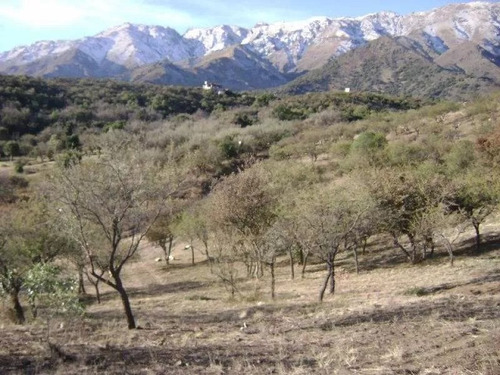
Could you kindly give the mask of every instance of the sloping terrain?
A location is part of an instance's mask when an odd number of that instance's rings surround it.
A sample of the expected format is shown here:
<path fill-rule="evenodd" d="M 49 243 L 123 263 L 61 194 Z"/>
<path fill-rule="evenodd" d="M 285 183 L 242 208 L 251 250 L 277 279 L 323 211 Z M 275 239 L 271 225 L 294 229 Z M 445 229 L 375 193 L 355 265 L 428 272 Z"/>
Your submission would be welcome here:
<path fill-rule="evenodd" d="M 364 46 L 340 56 L 324 66 L 297 79 L 284 87 L 282 91 L 290 93 L 302 93 L 314 91 L 342 90 L 347 87 L 357 91 L 368 91 L 399 95 L 408 95 L 422 97 L 444 97 L 454 99 L 464 98 L 471 94 L 495 89 L 499 87 L 497 81 L 487 78 L 482 69 L 478 78 L 464 74 L 463 70 L 450 67 L 443 67 L 435 63 L 432 58 L 418 42 L 405 37 L 394 38 L 383 37 Z M 464 60 L 469 59 L 467 65 L 477 67 L 483 65 L 492 69 L 486 69 L 494 75 L 500 68 L 480 54 L 464 56 Z M 446 56 L 442 56 L 443 66 L 445 60 Z M 479 67 L 476 72 L 480 71 Z"/>
<path fill-rule="evenodd" d="M 270 302 L 265 290 L 256 289 L 250 280 L 245 287 L 251 293 L 247 299 L 236 301 L 228 299 L 228 294 L 213 278 L 206 263 L 190 266 L 190 256 L 179 243 L 173 253 L 176 259 L 169 268 L 153 260 L 162 252 L 148 246 L 144 248 L 139 259 L 127 272 L 127 280 L 141 329 L 132 331 L 125 330 L 119 299 L 110 291 L 104 292 L 102 305 L 92 304 L 84 321 L 79 323 L 50 321 L 50 350 L 46 343 L 47 327 L 43 324 L 27 327 L 4 326 L 0 338 L 0 367 L 5 374 L 30 373 L 54 373 L 77 374 L 88 373 L 129 374 L 162 373 L 234 374 L 238 373 L 261 374 L 357 373 L 364 374 L 497 374 L 500 367 L 500 269 L 498 246 L 493 245 L 479 256 L 471 257 L 464 251 L 452 268 L 440 257 L 424 267 L 410 267 L 404 264 L 370 270 L 382 253 L 368 253 L 361 257 L 362 270 L 358 276 L 352 271 L 352 259 L 343 256 L 337 293 L 318 305 L 316 292 L 323 276 L 323 266 L 311 265 L 304 279 L 287 280 L 288 267 L 285 263 L 277 269 L 280 280 L 277 285 L 278 300 Z"/>

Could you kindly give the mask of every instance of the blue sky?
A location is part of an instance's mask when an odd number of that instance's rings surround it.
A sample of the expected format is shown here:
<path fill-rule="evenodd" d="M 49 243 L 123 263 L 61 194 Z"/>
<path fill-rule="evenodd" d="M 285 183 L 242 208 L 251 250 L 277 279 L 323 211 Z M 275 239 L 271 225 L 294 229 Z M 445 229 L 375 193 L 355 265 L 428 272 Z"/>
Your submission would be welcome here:
<path fill-rule="evenodd" d="M 209 27 L 221 24 L 231 24 L 249 28 L 259 22 L 271 22 L 301 20 L 316 16 L 340 17 L 344 16 L 353 17 L 385 10 L 389 10 L 402 14 L 418 11 L 428 10 L 448 4 L 470 2 L 466 0 L 388 0 L 384 1 L 372 0 L 339 1 L 335 0 L 296 0 L 290 1 L 244 0 L 231 1 L 215 0 L 0 0 L 0 51 L 5 51 L 19 45 L 26 45 L 41 40 L 75 39 L 96 34 L 108 28 L 127 22 L 173 27 L 181 34 L 191 27 Z"/>

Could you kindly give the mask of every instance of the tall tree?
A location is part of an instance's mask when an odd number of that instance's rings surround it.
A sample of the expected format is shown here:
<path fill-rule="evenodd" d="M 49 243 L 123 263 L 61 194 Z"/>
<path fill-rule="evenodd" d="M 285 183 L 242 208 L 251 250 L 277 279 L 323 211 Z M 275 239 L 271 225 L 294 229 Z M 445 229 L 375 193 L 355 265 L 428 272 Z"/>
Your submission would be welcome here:
<path fill-rule="evenodd" d="M 94 277 L 117 291 L 120 295 L 129 330 L 137 327 L 130 303 L 129 296 L 122 279 L 123 268 L 137 253 L 140 244 L 150 229 L 166 208 L 165 204 L 168 197 L 173 193 L 175 188 L 165 168 L 161 169 L 148 154 L 140 150 L 136 139 L 116 133 L 107 138 L 106 149 L 99 158 L 91 157 L 54 174 L 50 184 L 52 198 L 66 220 L 67 225 L 65 229 L 72 234 L 86 254 L 90 274 Z M 104 239 L 99 252 L 94 248 L 92 238 L 96 234 Z"/>

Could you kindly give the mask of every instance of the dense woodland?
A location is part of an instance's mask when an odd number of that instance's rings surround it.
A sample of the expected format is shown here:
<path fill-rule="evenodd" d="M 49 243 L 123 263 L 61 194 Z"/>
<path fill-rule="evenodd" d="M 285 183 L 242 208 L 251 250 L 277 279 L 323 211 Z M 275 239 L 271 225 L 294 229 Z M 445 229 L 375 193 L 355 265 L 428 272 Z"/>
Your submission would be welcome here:
<path fill-rule="evenodd" d="M 265 284 L 270 299 L 276 298 L 276 268 L 279 261 L 287 262 L 291 278 L 300 278 L 310 264 L 325 264 L 324 280 L 316 287 L 319 301 L 336 291 L 336 262 L 340 253 L 349 255 L 357 271 L 364 268 L 357 258 L 370 246 L 394 249 L 394 255 L 416 266 L 443 256 L 452 264 L 459 237 L 473 227 L 474 244 L 469 253 L 480 253 L 484 242 L 482 225 L 496 214 L 500 197 L 500 97 L 498 93 L 463 103 L 420 100 L 359 93 L 322 93 L 280 98 L 266 93 L 215 93 L 194 89 L 126 84 L 109 81 L 44 80 L 22 77 L 0 77 L 0 144 L 3 160 L 0 172 L 0 291 L 9 304 L 7 316 L 20 325 L 42 315 L 76 314 L 84 317 L 85 305 L 96 301 L 82 298 L 91 283 L 99 300 L 99 285 L 106 284 L 120 295 L 128 328 L 137 328 L 134 311 L 121 270 L 132 266 L 142 243 L 148 242 L 162 248 L 168 265 L 173 241 L 181 240 L 188 244 L 194 258 L 208 262 L 214 279 L 227 288 L 229 298 L 240 298 L 248 292 L 242 284 L 250 278 Z"/>

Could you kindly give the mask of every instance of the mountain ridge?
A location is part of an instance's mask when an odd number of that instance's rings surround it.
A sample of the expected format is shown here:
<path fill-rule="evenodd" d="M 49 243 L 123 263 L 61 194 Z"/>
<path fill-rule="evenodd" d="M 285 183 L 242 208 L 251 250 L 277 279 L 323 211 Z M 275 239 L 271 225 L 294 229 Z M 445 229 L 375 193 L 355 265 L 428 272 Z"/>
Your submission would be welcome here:
<path fill-rule="evenodd" d="M 199 83 L 211 77 L 222 79 L 220 83 L 234 89 L 247 89 L 264 88 L 261 81 L 268 81 L 267 87 L 279 86 L 297 76 L 322 67 L 331 60 L 382 37 L 407 37 L 417 41 L 419 47 L 435 59 L 465 42 L 475 44 L 485 52 L 484 57 L 498 67 L 500 52 L 500 4 L 487 2 L 473 2 L 462 4 L 452 4 L 425 12 L 402 15 L 386 11 L 353 18 L 331 18 L 322 16 L 294 22 L 262 23 L 248 29 L 233 25 L 221 25 L 209 28 L 196 28 L 188 30 L 182 35 L 172 28 L 125 23 L 103 31 L 93 36 L 71 41 L 43 41 L 0 53 L 0 73 L 51 77 L 55 76 L 72 77 L 102 77 L 122 79 L 126 77 L 151 77 L 153 82 L 172 83 L 181 81 L 194 82 L 197 74 Z M 245 65 L 258 68 L 261 75 L 246 73 L 239 79 L 224 80 L 224 69 L 239 71 Z M 172 67 L 176 65 L 176 80 L 158 79 L 159 66 Z M 229 64 L 225 55 L 220 52 L 238 45 L 240 53 L 230 57 L 233 61 Z M 208 61 L 212 61 L 212 75 L 203 66 Z M 217 64 L 214 55 L 226 60 Z M 488 70 L 492 68 L 487 64 L 480 63 Z M 147 73 L 148 69 L 155 70 L 156 74 Z M 213 70 L 218 64 L 222 70 Z M 250 55 L 255 62 L 249 64 Z M 497 74 L 493 72 L 492 77 L 496 80 Z M 134 71 L 143 72 L 138 75 Z M 469 67 L 469 72 L 475 71 Z"/>

